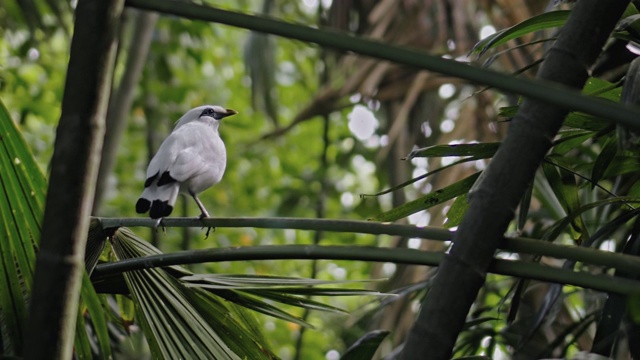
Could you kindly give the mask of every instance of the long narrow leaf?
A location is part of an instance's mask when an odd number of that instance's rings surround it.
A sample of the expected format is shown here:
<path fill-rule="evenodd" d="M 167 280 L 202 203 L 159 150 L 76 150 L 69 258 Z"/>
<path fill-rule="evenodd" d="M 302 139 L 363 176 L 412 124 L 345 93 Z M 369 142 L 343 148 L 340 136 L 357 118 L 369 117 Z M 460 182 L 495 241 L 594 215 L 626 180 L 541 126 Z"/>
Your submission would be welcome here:
<path fill-rule="evenodd" d="M 505 29 L 487 37 L 476 44 L 470 52 L 480 56 L 490 49 L 505 43 L 510 40 L 541 30 L 562 26 L 566 21 L 571 11 L 560 10 L 545 13 L 528 19 L 509 28 Z"/>
<path fill-rule="evenodd" d="M 603 178 L 608 178 L 621 175 L 628 174 L 636 174 L 640 166 L 640 159 L 638 156 L 624 155 L 617 155 L 611 162 L 605 171 Z"/>
<path fill-rule="evenodd" d="M 555 156 L 552 161 L 544 162 L 542 166 L 543 171 L 553 191 L 564 210 L 568 215 L 580 207 L 577 192 L 577 187 L 573 173 L 568 172 L 561 167 L 555 166 L 554 161 L 561 161 L 560 156 Z M 582 233 L 585 229 L 581 216 L 577 216 L 571 220 L 571 227 L 573 238 L 576 240 L 582 236 Z"/>
<path fill-rule="evenodd" d="M 580 129 L 598 132 L 608 128 L 614 129 L 613 123 L 608 119 L 598 117 L 580 112 L 570 112 L 565 119 L 564 126 L 569 128 Z M 498 116 L 508 119 L 514 118 L 519 109 L 519 105 L 518 105 L 499 108 Z"/>
<path fill-rule="evenodd" d="M 80 311 L 77 313 L 76 328 L 75 330 L 77 335 L 74 340 L 74 352 L 78 359 L 92 359 L 92 351 L 89 338 L 85 330 L 86 326 L 85 319 Z"/>
<path fill-rule="evenodd" d="M 234 291 L 217 289 L 214 291 L 210 291 L 210 294 L 242 307 L 259 313 L 306 327 L 313 328 L 313 326 L 300 317 L 291 314 L 277 307 L 258 298 L 240 291 Z M 202 287 L 201 290 L 207 291 L 206 287 Z"/>
<path fill-rule="evenodd" d="M 446 221 L 444 225 L 447 228 L 451 228 L 459 225 L 465 213 L 469 206 L 466 196 L 458 196 L 453 203 L 447 212 L 446 217 Z"/>
<path fill-rule="evenodd" d="M 347 312 L 339 308 L 321 303 L 301 296 L 297 296 L 278 291 L 273 291 L 261 289 L 259 290 L 245 291 L 259 297 L 272 300 L 281 303 L 292 306 L 304 308 L 312 310 L 316 310 L 343 313 Z"/>
<path fill-rule="evenodd" d="M 314 287 L 315 285 L 330 284 L 343 284 L 348 282 L 342 281 L 331 281 L 270 276 L 235 275 L 213 274 L 199 274 L 179 278 L 190 287 L 203 289 L 228 301 L 252 310 L 287 321 L 294 322 L 304 326 L 311 326 L 301 319 L 272 305 L 271 302 L 313 310 L 345 312 L 341 309 L 308 299 L 312 296 L 349 296 L 372 295 L 383 295 L 375 291 L 356 289 L 328 288 Z"/>
<path fill-rule="evenodd" d="M 455 144 L 447 145 L 438 145 L 417 149 L 411 152 L 407 157 L 407 159 L 412 159 L 416 157 L 437 157 L 460 156 L 472 156 L 477 159 L 484 159 L 492 157 L 500 146 L 500 142 L 492 142 L 488 143 Z"/>
<path fill-rule="evenodd" d="M 447 165 L 438 168 L 416 177 L 410 180 L 404 182 L 400 184 L 377 193 L 371 194 L 361 194 L 360 197 L 377 196 L 383 195 L 402 188 L 433 175 L 451 167 L 468 162 L 479 160 L 482 158 L 478 158 L 471 156 L 473 157 L 467 157 L 459 160 Z"/>
<path fill-rule="evenodd" d="M 412 214 L 429 208 L 443 203 L 449 200 L 466 193 L 469 191 L 477 179 L 480 173 L 479 172 L 475 174 L 454 183 L 446 187 L 433 192 L 420 198 L 404 204 L 393 209 L 375 216 L 372 220 L 384 222 L 394 221 L 408 216 Z"/>
<path fill-rule="evenodd" d="M 612 198 L 596 201 L 582 206 L 558 221 L 548 228 L 543 235 L 541 239 L 551 241 L 555 240 L 574 219 L 586 211 L 599 207 L 617 204 L 623 205 L 629 204 L 640 203 L 640 199 L 633 197 L 620 197 L 616 198 Z"/>
<path fill-rule="evenodd" d="M 553 148 L 553 153 L 563 155 L 567 153 L 572 150 L 574 150 L 588 139 L 593 138 L 597 132 L 582 130 L 572 130 L 570 131 L 566 131 L 561 133 L 559 138 L 554 141 Z"/>
<path fill-rule="evenodd" d="M 391 331 L 381 330 L 374 330 L 361 337 L 348 348 L 346 352 L 342 355 L 341 360 L 368 360 L 373 358 L 379 346 Z"/>
<path fill-rule="evenodd" d="M 103 307 L 99 297 L 96 293 L 91 283 L 87 274 L 83 274 L 81 293 L 81 302 L 86 309 L 89 317 L 93 335 L 96 337 L 99 351 L 99 357 L 102 358 L 107 359 L 112 357 L 108 327 L 107 322 L 107 315 Z M 86 330 L 84 327 L 81 332 L 77 332 L 77 336 L 81 337 Z M 76 340 L 76 346 L 80 345 Z"/>
<path fill-rule="evenodd" d="M 607 139 L 600 153 L 596 159 L 594 163 L 593 168 L 591 174 L 591 180 L 593 181 L 591 189 L 595 188 L 595 184 L 600 181 L 600 180 L 604 175 L 611 162 L 612 162 L 616 155 L 618 147 L 616 139 L 611 137 Z"/>

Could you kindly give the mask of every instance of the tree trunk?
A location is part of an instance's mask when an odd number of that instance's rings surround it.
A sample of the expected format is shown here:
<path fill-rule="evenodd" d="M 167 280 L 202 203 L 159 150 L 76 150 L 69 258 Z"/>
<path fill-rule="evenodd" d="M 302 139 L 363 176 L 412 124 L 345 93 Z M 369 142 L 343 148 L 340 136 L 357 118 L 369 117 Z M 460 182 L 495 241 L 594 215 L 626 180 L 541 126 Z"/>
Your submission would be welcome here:
<path fill-rule="evenodd" d="M 449 359 L 458 335 L 462 329 L 469 310 L 484 282 L 486 272 L 501 239 L 527 186 L 533 179 L 536 171 L 569 110 L 563 107 L 548 104 L 537 100 L 525 99 L 518 113 L 511 123 L 507 136 L 490 164 L 485 171 L 477 188 L 469 197 L 470 206 L 454 238 L 454 245 L 442 263 L 421 311 L 410 333 L 401 357 L 405 359 Z M 557 82 L 575 88 L 582 88 L 588 77 L 589 66 L 594 62 L 607 38 L 630 1 L 584 0 L 578 2 L 555 44 L 550 50 L 538 75 L 539 79 Z"/>
<path fill-rule="evenodd" d="M 37 258 L 29 318 L 25 338 L 24 359 L 72 359 L 72 350 L 77 316 L 81 276 L 84 268 L 84 257 L 90 214 L 104 131 L 104 122 L 110 90 L 117 39 L 116 31 L 123 7 L 124 0 L 80 0 L 77 4 L 74 35 L 72 41 L 60 122 L 57 131 L 44 217 L 41 242 Z"/>

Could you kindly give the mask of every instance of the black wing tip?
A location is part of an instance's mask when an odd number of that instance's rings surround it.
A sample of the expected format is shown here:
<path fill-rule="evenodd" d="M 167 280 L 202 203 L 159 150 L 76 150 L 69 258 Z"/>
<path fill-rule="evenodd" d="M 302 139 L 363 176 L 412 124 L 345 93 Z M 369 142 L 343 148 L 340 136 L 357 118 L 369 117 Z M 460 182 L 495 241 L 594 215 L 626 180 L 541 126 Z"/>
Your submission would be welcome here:
<path fill-rule="evenodd" d="M 157 186 L 162 186 L 168 184 L 170 184 L 176 182 L 176 179 L 175 179 L 171 176 L 169 171 L 165 171 L 161 176 L 158 181 L 157 184 Z"/>
<path fill-rule="evenodd" d="M 170 215 L 174 207 L 170 205 L 169 206 L 168 201 L 154 200 L 151 205 L 150 212 L 150 216 L 152 219 L 156 219 L 168 216 Z"/>
<path fill-rule="evenodd" d="M 151 202 L 148 200 L 143 198 L 139 198 L 136 204 L 136 212 L 140 214 L 146 213 L 151 207 Z"/>
<path fill-rule="evenodd" d="M 157 177 L 159 173 L 158 171 L 156 174 L 146 179 L 144 185 L 145 188 L 150 186 Z"/>

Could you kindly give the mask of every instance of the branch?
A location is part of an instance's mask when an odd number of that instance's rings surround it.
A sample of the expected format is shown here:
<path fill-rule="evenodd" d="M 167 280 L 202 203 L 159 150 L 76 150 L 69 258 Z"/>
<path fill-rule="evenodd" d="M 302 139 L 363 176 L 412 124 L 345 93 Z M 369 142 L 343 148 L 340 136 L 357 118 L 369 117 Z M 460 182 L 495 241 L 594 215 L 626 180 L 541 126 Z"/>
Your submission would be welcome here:
<path fill-rule="evenodd" d="M 150 256 L 107 263 L 96 266 L 92 276 L 93 279 L 123 272 L 177 265 L 216 262 L 234 261 L 303 259 L 314 260 L 342 260 L 380 262 L 391 262 L 399 264 L 437 266 L 441 263 L 444 253 L 401 248 L 388 248 L 353 246 L 282 245 L 284 246 L 263 246 L 220 248 L 184 251 L 168 254 Z M 555 268 L 533 263 L 495 259 L 488 271 L 493 273 L 510 276 L 521 277 L 542 281 L 573 285 L 596 290 L 621 294 L 640 293 L 640 281 L 565 269 Z"/>
<path fill-rule="evenodd" d="M 164 218 L 160 225 L 166 227 L 193 227 L 234 228 L 245 227 L 279 229 L 290 229 L 358 233 L 379 235 L 383 234 L 437 240 L 451 240 L 452 232 L 446 229 L 431 227 L 419 227 L 408 225 L 389 224 L 365 221 L 349 220 L 323 219 L 283 218 L 208 218 L 204 219 L 194 218 Z M 114 227 L 131 227 L 138 226 L 155 228 L 158 221 L 147 218 L 101 218 L 96 218 L 104 229 Z"/>
<path fill-rule="evenodd" d="M 197 218 L 165 218 L 162 225 L 166 227 L 183 227 L 248 228 L 285 229 L 338 232 L 361 233 L 365 234 L 398 236 L 443 241 L 450 241 L 456 233 L 446 229 L 431 227 L 419 227 L 412 225 L 388 224 L 366 221 L 326 219 L 284 218 L 210 218 L 201 220 Z M 516 238 L 504 237 L 498 247 L 506 252 L 546 256 L 616 269 L 632 273 L 640 273 L 640 257 L 602 251 L 596 249 L 575 246 L 555 244 L 540 240 L 520 237 Z M 103 229 L 125 226 L 130 227 L 156 227 L 156 221 L 148 218 L 94 218 L 99 221 Z"/>
<path fill-rule="evenodd" d="M 561 84 L 515 77 L 505 74 L 432 55 L 422 51 L 387 44 L 371 40 L 356 37 L 343 32 L 313 28 L 289 23 L 261 16 L 254 16 L 176 0 L 127 0 L 126 5 L 195 20 L 209 21 L 318 44 L 326 47 L 372 57 L 460 78 L 476 83 L 487 85 L 509 92 L 544 101 L 562 108 L 576 110 L 612 120 L 639 130 L 640 109 L 630 107 L 593 97 L 585 97 L 576 90 Z"/>

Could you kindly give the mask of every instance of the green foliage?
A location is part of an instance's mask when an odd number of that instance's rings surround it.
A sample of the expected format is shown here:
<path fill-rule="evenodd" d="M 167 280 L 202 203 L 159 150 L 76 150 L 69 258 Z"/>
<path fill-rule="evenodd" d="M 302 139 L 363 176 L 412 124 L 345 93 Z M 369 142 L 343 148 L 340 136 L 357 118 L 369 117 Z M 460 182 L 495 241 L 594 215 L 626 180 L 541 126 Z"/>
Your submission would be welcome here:
<path fill-rule="evenodd" d="M 389 335 L 390 331 L 375 330 L 366 334 L 360 338 L 351 346 L 346 351 L 341 358 L 341 360 L 367 360 L 373 358 L 381 342 Z"/>
<path fill-rule="evenodd" d="M 380 214 L 373 218 L 373 220 L 385 222 L 394 221 L 407 216 L 443 203 L 459 196 L 463 194 L 467 194 L 481 174 L 477 173 L 458 181 L 444 188 L 434 191 L 415 200 L 408 202 L 389 211 Z"/>
<path fill-rule="evenodd" d="M 509 41 L 540 30 L 559 27 L 565 23 L 571 11 L 558 10 L 544 13 L 533 17 L 506 29 L 497 32 L 483 39 L 475 45 L 471 52 L 476 53 L 480 56 L 490 49 L 504 44 Z"/>
<path fill-rule="evenodd" d="M 4 104 L 0 101 L 0 182 L 3 188 L 0 204 L 0 248 L 2 265 L 0 269 L 0 286 L 4 289 L 0 293 L 0 326 L 3 330 L 0 334 L 4 355 L 20 355 L 27 316 L 27 302 L 32 285 L 37 245 L 40 240 L 40 229 L 44 207 L 47 184 L 45 179 L 19 130 L 11 118 Z M 77 315 L 78 319 L 75 346 L 78 356 L 90 359 L 95 351 L 91 347 L 94 343 L 98 348 L 98 353 L 105 358 L 111 355 L 110 341 L 103 309 L 86 274 L 83 279 L 80 310 Z M 87 332 L 88 328 L 95 335 L 95 339 L 91 339 Z M 89 314 L 89 318 L 85 318 L 85 313 Z"/>
<path fill-rule="evenodd" d="M 282 306 L 343 313 L 342 309 L 312 300 L 310 296 L 350 296 L 379 294 L 371 291 L 317 286 L 336 284 L 344 282 L 273 276 L 232 275 L 222 274 L 194 274 L 180 266 L 167 267 L 124 272 L 115 276 L 101 276 L 93 280 L 101 291 L 130 293 L 136 308 L 136 318 L 141 325 L 155 357 L 188 357 L 197 356 L 207 358 L 272 358 L 276 356 L 267 349 L 268 342 L 261 332 L 259 324 L 245 308 L 303 326 L 312 327 L 306 320 L 295 316 L 281 309 Z M 110 232 L 109 241 L 118 260 L 134 259 L 146 256 L 162 255 L 158 250 L 126 228 L 102 230 L 98 221 L 92 221 L 90 239 L 106 241 Z M 123 276 L 127 289 L 120 288 Z"/>
<path fill-rule="evenodd" d="M 0 103 L 0 175 L 0 181 L 3 185 L 3 198 L 0 202 L 0 236 L 3 240 L 0 244 L 3 265 L 0 269 L 0 286 L 3 290 L 0 294 L 0 308 L 2 312 L 3 326 L 8 330 L 2 332 L 2 341 L 8 354 L 19 354 L 21 350 L 23 333 L 27 316 L 27 298 L 33 278 L 33 265 L 35 261 L 35 248 L 39 239 L 40 222 L 44 207 L 44 199 L 46 183 L 29 153 L 23 138 L 10 117 L 4 105 Z"/>
<path fill-rule="evenodd" d="M 260 336 L 250 331 L 244 317 L 239 319 L 220 299 L 209 296 L 197 289 L 191 289 L 178 281 L 169 271 L 162 269 L 152 269 L 125 273 L 124 277 L 137 309 L 136 316 L 144 331 L 152 353 L 155 358 L 202 358 L 231 359 L 273 357 L 267 349 L 262 347 L 266 345 Z M 157 249 L 137 237 L 126 228 L 116 230 L 112 239 L 114 253 L 119 260 L 159 253 Z M 171 273 L 188 274 L 188 270 L 172 266 Z"/>
<path fill-rule="evenodd" d="M 253 44 L 247 56 L 255 61 L 256 43 L 249 40 L 248 31 L 215 24 L 165 17 L 159 20 L 114 172 L 111 176 L 102 216 L 134 217 L 133 204 L 143 186 L 145 165 L 176 119 L 187 109 L 205 103 L 217 103 L 240 111 L 238 116 L 224 122 L 220 129 L 230 155 L 224 180 L 201 197 L 215 216 L 278 216 L 348 218 L 393 221 L 445 205 L 446 227 L 457 227 L 467 208 L 467 195 L 479 174 L 455 179 L 427 194 L 417 183 L 420 179 L 429 182 L 479 161 L 489 160 L 500 144 L 496 141 L 436 145 L 412 151 L 408 160 L 454 159 L 392 187 L 385 170 L 376 159 L 382 148 L 356 139 L 347 125 L 350 107 L 297 124 L 293 120 L 322 90 L 319 69 L 333 65 L 322 50 L 304 43 L 274 37 L 267 45 L 274 64 L 269 94 L 261 94 L 268 103 L 277 93 L 278 112 L 271 103 L 257 109 L 252 106 L 254 81 L 240 61 L 244 43 Z M 215 275 L 193 275 L 185 269 L 172 268 L 182 276 L 179 282 L 171 271 L 162 269 L 125 275 L 136 301 L 135 316 L 148 334 L 159 328 L 172 335 L 163 338 L 147 336 L 154 355 L 172 357 L 194 355 L 180 344 L 192 337 L 200 355 L 232 357 L 241 350 L 257 357 L 261 355 L 291 357 L 296 351 L 291 340 L 300 335 L 300 326 L 310 324 L 319 330 L 307 330 L 302 358 L 321 359 L 328 350 L 344 351 L 348 337 L 344 315 L 305 313 L 307 309 L 334 310 L 340 308 L 352 313 L 367 303 L 360 297 L 331 297 L 323 304 L 307 297 L 327 294 L 299 283 L 273 290 L 273 284 L 295 277 L 316 277 L 321 282 L 368 279 L 377 266 L 364 262 L 324 260 L 319 262 L 299 261 L 224 262 L 194 266 L 196 271 Z M 637 173 L 640 155 L 634 135 L 624 139 L 611 120 L 572 111 L 531 187 L 530 198 L 523 202 L 517 231 L 533 238 L 596 247 L 608 239 L 619 249 L 630 230 L 629 222 L 635 216 L 640 188 Z M 14 20 L 0 36 L 1 93 L 42 169 L 46 168 L 51 155 L 55 125 L 59 116 L 69 40 L 63 25 L 47 26 L 47 42 L 34 42 L 30 32 Z M 33 243 L 38 239 L 46 182 L 33 163 L 25 164 L 26 152 L 0 158 L 0 173 L 6 198 L 0 202 L 2 222 L 4 273 L 0 278 L 0 309 L 16 309 L 16 317 L 3 314 L 8 330 L 2 344 L 18 345 L 26 311 L 24 298 L 29 289 L 33 260 Z M 510 291 L 512 280 L 492 275 L 456 348 L 456 355 L 506 353 L 527 326 L 510 323 L 518 312 L 521 292 Z M 188 248 L 319 243 L 323 244 L 387 245 L 392 241 L 389 237 L 268 229 L 218 229 L 210 239 L 204 239 L 204 232 L 192 229 L 184 233 L 172 228 L 157 234 L 164 252 Z M 111 352 L 104 316 L 124 330 L 133 319 L 133 302 L 118 296 L 119 313 L 105 312 L 107 300 L 89 291 L 86 278 L 82 296 L 89 317 L 78 315 L 78 331 L 86 325 L 94 326 L 91 336 L 80 330 L 75 347 L 77 355 L 89 357 L 93 351 L 89 343 L 97 338 L 101 355 Z M 499 49 L 536 32 L 561 26 L 569 12 L 555 11 L 537 16 L 485 38 L 472 49 L 475 55 Z M 582 92 L 614 104 L 620 102 L 622 82 L 592 77 Z M 277 2 L 274 15 L 285 20 L 315 25 L 319 19 L 299 3 L 287 1 Z M 638 41 L 637 13 L 632 6 L 613 38 Z M 386 334 L 374 333 L 343 355 L 370 357 Z M 261 317 L 257 322 L 228 300 L 292 323 Z M 4 146 L 19 144 L 12 152 L 27 149 L 14 129 L 0 141 Z M 142 242 L 131 248 L 119 241 L 116 252 L 120 257 L 139 256 Z M 224 2 L 221 6 L 244 12 L 257 12 L 257 4 Z M 385 193 L 401 190 L 409 200 L 394 208 Z M 22 13 L 15 1 L 9 1 L 5 19 L 20 19 Z M 579 334 L 591 318 L 585 315 L 566 334 Z M 509 120 L 516 114 L 518 105 L 501 107 L 499 115 Z M 585 304 L 575 300 L 577 291 L 567 302 L 575 313 L 583 313 Z M 177 215 L 194 216 L 198 210 L 189 201 Z M 159 320 L 175 313 L 185 315 L 169 326 Z M 172 306 L 170 311 L 152 305 L 160 297 Z M 377 193 L 375 199 L 357 200 L 358 193 Z M 554 39 L 543 36 L 520 44 L 529 45 Z M 45 13 L 58 14 L 48 3 L 39 6 Z M 123 49 L 117 70 L 120 75 L 126 54 Z M 261 347 L 269 337 L 273 354 Z M 271 302 L 301 306 L 282 309 Z M 218 343 L 204 341 L 206 335 L 219 338 Z M 1 123 L 12 124 L 5 110 Z M 265 61 L 252 65 L 265 71 Z M 375 110 L 380 105 L 373 101 L 366 105 Z M 228 317 L 231 323 L 221 324 L 219 318 Z M 375 115 L 386 122 L 382 110 Z M 271 279 L 263 274 L 280 274 Z"/>

